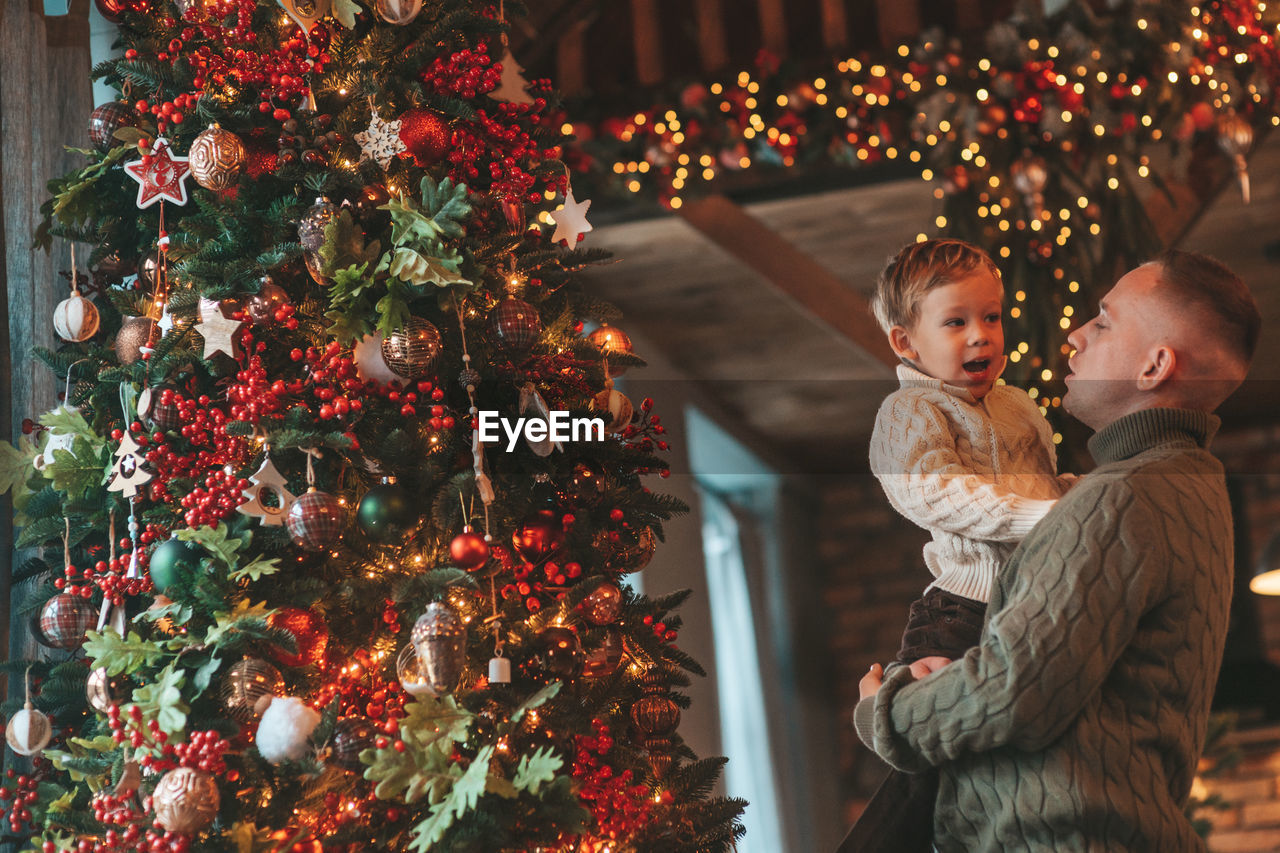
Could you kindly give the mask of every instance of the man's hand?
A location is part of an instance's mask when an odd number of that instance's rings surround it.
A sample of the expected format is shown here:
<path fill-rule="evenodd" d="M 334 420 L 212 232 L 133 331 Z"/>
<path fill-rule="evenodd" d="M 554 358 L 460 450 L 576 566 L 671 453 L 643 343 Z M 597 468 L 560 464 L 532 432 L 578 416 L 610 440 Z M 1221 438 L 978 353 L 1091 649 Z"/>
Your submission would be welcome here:
<path fill-rule="evenodd" d="M 930 656 L 918 660 L 910 664 L 909 668 L 914 678 L 918 680 L 931 673 L 935 672 L 952 663 L 952 659 L 939 656 Z"/>
<path fill-rule="evenodd" d="M 878 664 L 873 664 L 867 674 L 863 676 L 859 683 L 860 700 L 876 695 L 882 683 L 883 677 L 883 668 Z"/>

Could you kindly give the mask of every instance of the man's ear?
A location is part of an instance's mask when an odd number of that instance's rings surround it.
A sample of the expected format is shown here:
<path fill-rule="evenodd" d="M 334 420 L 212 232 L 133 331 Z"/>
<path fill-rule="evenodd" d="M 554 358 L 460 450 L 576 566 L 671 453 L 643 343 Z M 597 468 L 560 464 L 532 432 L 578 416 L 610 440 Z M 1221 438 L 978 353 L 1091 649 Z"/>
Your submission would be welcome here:
<path fill-rule="evenodd" d="M 1177 359 L 1175 351 L 1167 345 L 1161 345 L 1152 348 L 1137 381 L 1137 388 L 1141 391 L 1153 391 L 1172 378 L 1177 366 Z"/>
<path fill-rule="evenodd" d="M 890 346 L 898 357 L 914 361 L 918 358 L 918 353 L 911 343 L 909 331 L 903 325 L 893 325 L 888 334 Z"/>

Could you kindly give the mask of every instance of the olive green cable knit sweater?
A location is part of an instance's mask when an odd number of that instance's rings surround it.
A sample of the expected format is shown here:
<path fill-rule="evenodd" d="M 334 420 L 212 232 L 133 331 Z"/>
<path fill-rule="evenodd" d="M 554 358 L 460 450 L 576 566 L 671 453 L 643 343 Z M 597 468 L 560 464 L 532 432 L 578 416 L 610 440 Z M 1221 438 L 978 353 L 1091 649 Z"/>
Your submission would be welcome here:
<path fill-rule="evenodd" d="M 1097 433 L 1088 445 L 1100 467 L 1080 481 L 1030 533 L 997 576 L 981 642 L 962 659 L 917 682 L 905 666 L 890 673 L 876 697 L 860 702 L 853 717 L 862 740 L 896 768 L 914 771 L 939 765 L 941 779 L 934 817 L 937 849 L 943 853 L 991 851 L 1153 851 L 1167 853 L 1205 849 L 1183 813 L 1201 750 L 1227 630 L 1233 571 L 1232 527 L 1222 467 L 1205 449 L 1220 421 L 1210 414 L 1176 409 L 1151 409 L 1125 416 Z"/>

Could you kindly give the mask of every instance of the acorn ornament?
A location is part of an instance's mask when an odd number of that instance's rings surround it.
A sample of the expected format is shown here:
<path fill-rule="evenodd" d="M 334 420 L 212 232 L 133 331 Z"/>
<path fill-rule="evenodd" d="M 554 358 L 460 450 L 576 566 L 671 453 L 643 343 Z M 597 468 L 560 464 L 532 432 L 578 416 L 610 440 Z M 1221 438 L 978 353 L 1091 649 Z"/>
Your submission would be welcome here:
<path fill-rule="evenodd" d="M 86 639 L 86 633 L 94 626 L 96 615 L 93 607 L 89 600 L 67 593 L 61 593 L 52 597 L 45 605 L 41 613 L 39 624 L 41 632 L 48 644 L 58 648 L 69 650 L 78 649 Z"/>
<path fill-rule="evenodd" d="M 467 571 L 476 571 L 484 567 L 488 561 L 490 554 L 489 546 L 485 539 L 466 525 L 461 533 L 454 537 L 450 544 L 450 558 L 454 565 Z"/>
<path fill-rule="evenodd" d="M 235 185 L 244 168 L 247 156 L 245 146 L 237 135 L 220 127 L 215 123 L 196 137 L 189 150 L 189 164 L 193 178 L 200 186 L 213 191 L 224 191 Z"/>
<path fill-rule="evenodd" d="M 167 772 L 161 779 L 152 795 L 152 802 L 157 821 L 169 832 L 189 834 L 197 832 L 212 823 L 217 814 L 220 803 L 220 795 L 215 778 L 211 773 L 188 767 L 177 767 Z"/>
<path fill-rule="evenodd" d="M 414 525 L 416 514 L 408 492 L 396 482 L 394 477 L 385 477 L 381 484 L 370 489 L 359 501 L 356 512 L 356 523 L 365 536 L 375 543 L 389 544 L 403 537 Z"/>
<path fill-rule="evenodd" d="M 222 680 L 220 694 L 221 702 L 231 717 L 243 725 L 252 723 L 260 718 L 269 701 L 269 697 L 283 694 L 285 687 L 280 671 L 267 662 L 257 658 L 245 658 L 233 664 Z"/>
<path fill-rule="evenodd" d="M 410 317 L 402 329 L 395 331 L 381 343 L 382 356 L 388 368 L 399 377 L 405 380 L 413 379 L 427 372 L 441 351 L 441 337 L 437 327 L 423 318 Z"/>
<path fill-rule="evenodd" d="M 345 508 L 337 497 L 310 487 L 307 492 L 291 503 L 286 515 L 286 526 L 293 542 L 303 548 L 314 551 L 320 551 L 334 544 L 341 538 L 346 519 Z"/>
<path fill-rule="evenodd" d="M 452 692 L 459 684 L 466 662 L 467 628 L 458 613 L 445 604 L 434 602 L 429 604 L 412 629 L 411 637 L 426 684 L 437 694 Z"/>

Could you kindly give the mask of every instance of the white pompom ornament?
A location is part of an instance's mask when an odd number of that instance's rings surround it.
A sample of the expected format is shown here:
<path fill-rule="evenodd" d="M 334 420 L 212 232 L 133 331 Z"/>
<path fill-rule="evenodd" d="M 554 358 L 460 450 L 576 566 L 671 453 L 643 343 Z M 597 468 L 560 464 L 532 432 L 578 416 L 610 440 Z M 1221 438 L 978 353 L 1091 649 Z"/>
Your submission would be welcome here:
<path fill-rule="evenodd" d="M 62 339 L 71 342 L 85 341 L 94 335 L 99 329 L 99 315 L 95 305 L 76 291 L 71 296 L 59 303 L 54 312 L 53 323 L 55 331 Z"/>
<path fill-rule="evenodd" d="M 311 748 L 308 739 L 320 721 L 321 715 L 297 697 L 274 697 L 263 714 L 257 730 L 256 745 L 259 752 L 266 760 L 274 764 L 303 758 Z"/>

